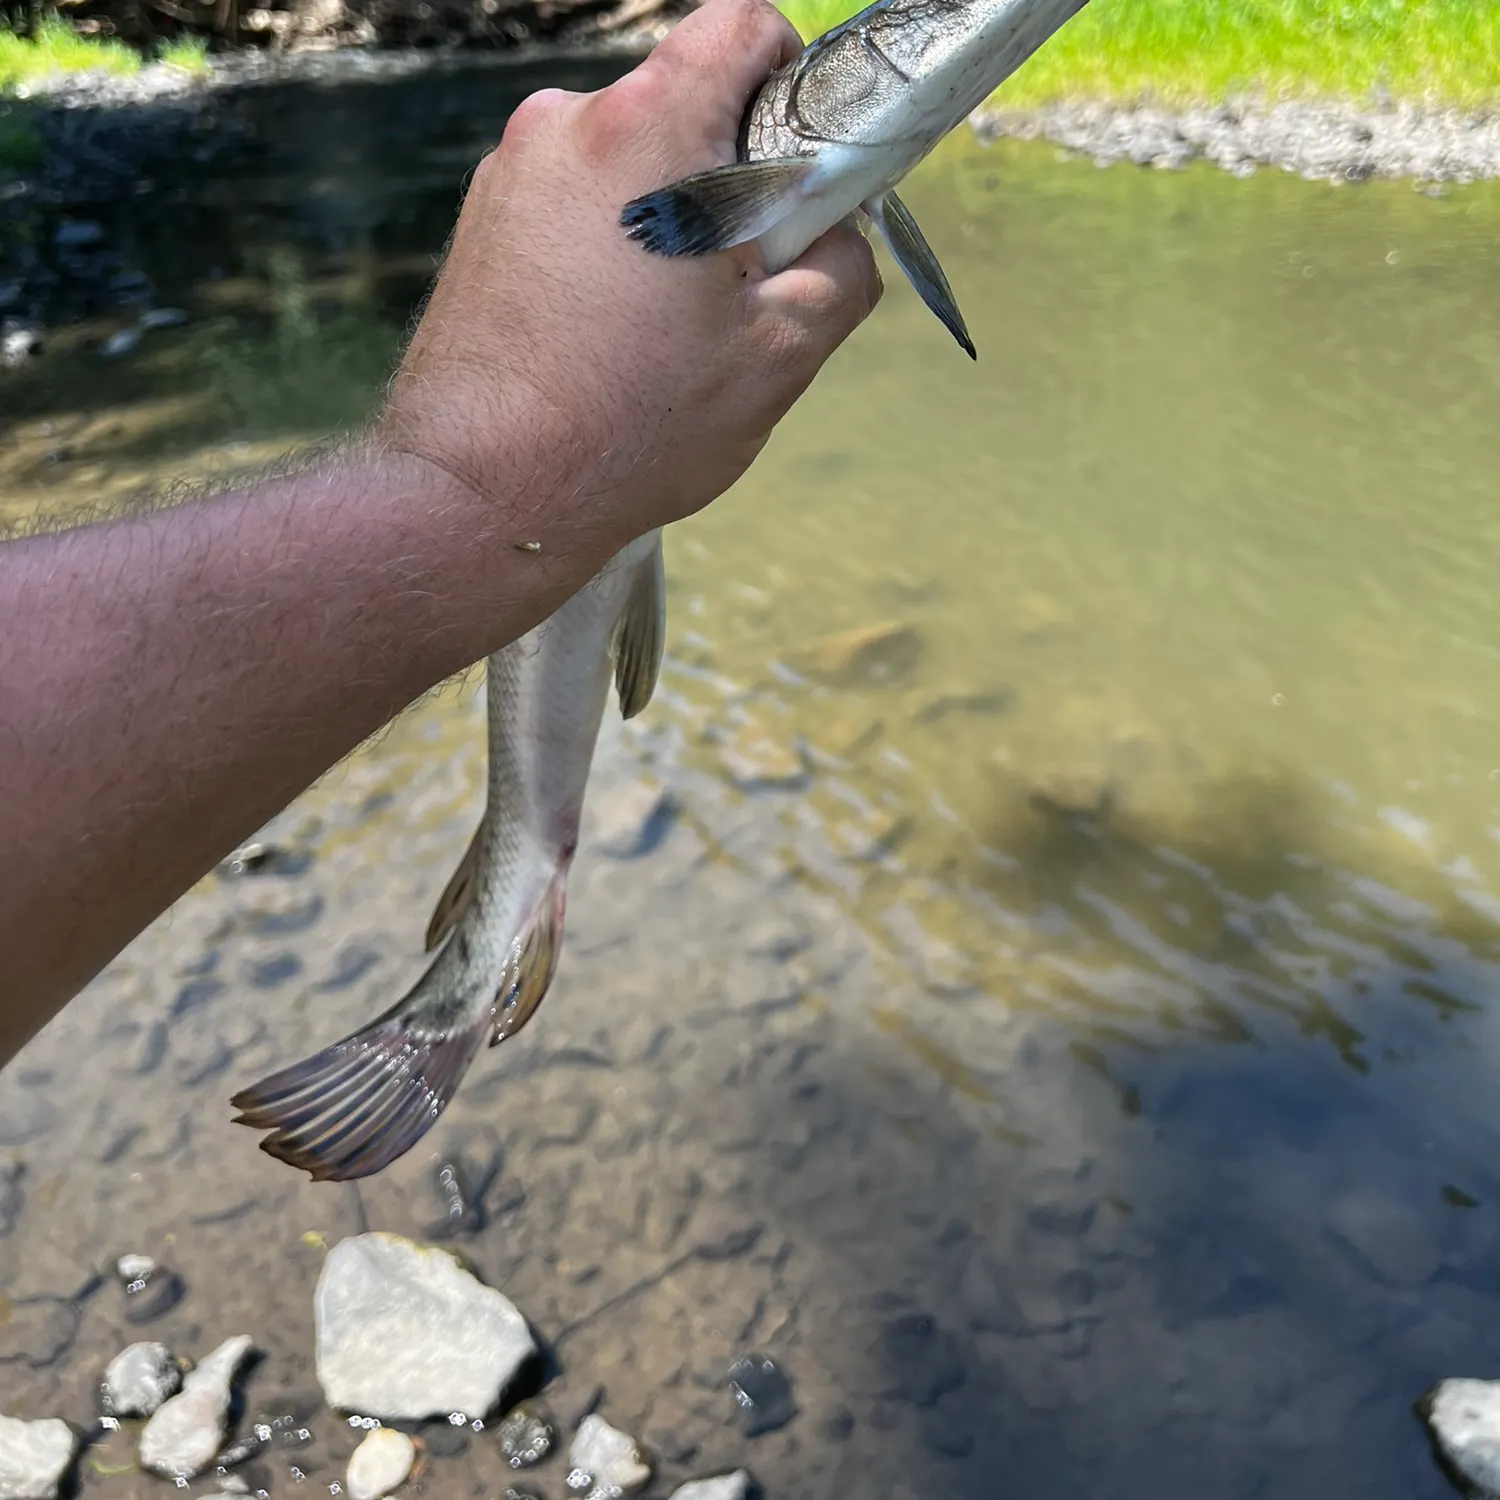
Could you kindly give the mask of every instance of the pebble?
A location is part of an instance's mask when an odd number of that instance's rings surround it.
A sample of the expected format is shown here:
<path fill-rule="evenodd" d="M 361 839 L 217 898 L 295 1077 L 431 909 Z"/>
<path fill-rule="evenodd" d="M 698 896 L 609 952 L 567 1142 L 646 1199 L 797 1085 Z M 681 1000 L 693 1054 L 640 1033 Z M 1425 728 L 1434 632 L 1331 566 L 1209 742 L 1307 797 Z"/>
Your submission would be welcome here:
<path fill-rule="evenodd" d="M 376 1232 L 345 1238 L 328 1254 L 314 1296 L 317 1374 L 329 1406 L 387 1420 L 416 1419 L 459 1412 L 475 1418 L 487 1415 L 537 1348 L 523 1316 L 502 1294 L 478 1281 L 446 1251 L 424 1247 L 398 1235 Z"/>
<path fill-rule="evenodd" d="M 107 338 L 99 350 L 103 358 L 120 358 L 133 354 L 139 348 L 142 336 L 140 329 L 132 327 L 118 330 Z"/>
<path fill-rule="evenodd" d="M 749 1473 L 742 1469 L 731 1473 L 687 1482 L 674 1491 L 671 1500 L 746 1500 L 750 1493 L 751 1481 Z"/>
<path fill-rule="evenodd" d="M 379 1500 L 399 1487 L 409 1476 L 416 1458 L 416 1446 L 408 1435 L 389 1428 L 379 1428 L 370 1432 L 356 1449 L 349 1461 L 346 1472 L 346 1487 L 351 1500 Z"/>
<path fill-rule="evenodd" d="M 98 222 L 90 220 L 64 220 L 58 227 L 54 236 L 54 242 L 57 247 L 65 249 L 80 248 L 96 244 L 104 239 L 104 230 Z"/>
<path fill-rule="evenodd" d="M 116 1416 L 150 1416 L 181 1389 L 181 1371 L 167 1346 L 158 1342 L 137 1342 L 128 1346 L 110 1362 L 105 1372 L 103 1391 L 106 1414 Z"/>
<path fill-rule="evenodd" d="M 179 326 L 188 322 L 186 311 L 175 308 L 156 308 L 147 311 L 140 317 L 138 325 L 143 332 Z"/>
<path fill-rule="evenodd" d="M 76 1434 L 66 1422 L 57 1418 L 29 1421 L 0 1415 L 0 1500 L 54 1500 L 60 1483 L 72 1460 L 77 1444 Z"/>
<path fill-rule="evenodd" d="M 759 717 L 751 716 L 734 729 L 721 747 L 721 756 L 726 770 L 737 785 L 748 790 L 777 788 L 788 789 L 802 786 L 809 780 L 808 768 L 798 751 L 784 735 Z"/>
<path fill-rule="evenodd" d="M 1480 1500 L 1496 1500 L 1500 1495 L 1500 1382 L 1471 1379 L 1447 1379 L 1440 1382 L 1422 1401 L 1422 1413 L 1430 1428 L 1443 1459 L 1462 1480 L 1471 1487 Z"/>
<path fill-rule="evenodd" d="M 250 1335 L 238 1335 L 225 1341 L 186 1375 L 181 1392 L 167 1400 L 148 1421 L 140 1436 L 140 1460 L 142 1467 L 169 1478 L 191 1478 L 212 1464 L 224 1442 L 234 1377 L 254 1345 Z"/>
<path fill-rule="evenodd" d="M 570 1470 L 566 1482 L 570 1491 L 585 1495 L 586 1500 L 614 1500 L 637 1493 L 651 1478 L 651 1469 L 641 1456 L 633 1438 L 612 1426 L 596 1413 L 584 1418 L 573 1440 L 569 1454 Z"/>
<path fill-rule="evenodd" d="M 796 1412 L 790 1381 L 773 1359 L 761 1354 L 750 1354 L 736 1360 L 730 1365 L 727 1376 L 738 1420 L 745 1436 L 752 1437 L 775 1430 L 789 1422 Z"/>
<path fill-rule="evenodd" d="M 139 1324 L 151 1321 L 167 1312 L 179 1302 L 185 1293 L 185 1286 L 176 1274 L 146 1254 L 132 1253 L 119 1256 L 115 1269 L 126 1296 L 126 1318 L 130 1323 Z"/>
<path fill-rule="evenodd" d="M 902 621 L 883 621 L 826 636 L 788 654 L 787 663 L 797 672 L 835 687 L 852 687 L 890 682 L 908 673 L 922 655 L 922 639 L 914 628 Z"/>
<path fill-rule="evenodd" d="M 545 1417 L 534 1407 L 523 1403 L 507 1415 L 499 1426 L 498 1435 L 502 1455 L 512 1469 L 528 1468 L 542 1462 L 551 1450 L 555 1439 L 554 1430 Z"/>
<path fill-rule="evenodd" d="M 13 327 L 5 330 L 0 336 L 0 368 L 18 368 L 41 346 L 42 336 L 37 329 L 26 327 Z"/>

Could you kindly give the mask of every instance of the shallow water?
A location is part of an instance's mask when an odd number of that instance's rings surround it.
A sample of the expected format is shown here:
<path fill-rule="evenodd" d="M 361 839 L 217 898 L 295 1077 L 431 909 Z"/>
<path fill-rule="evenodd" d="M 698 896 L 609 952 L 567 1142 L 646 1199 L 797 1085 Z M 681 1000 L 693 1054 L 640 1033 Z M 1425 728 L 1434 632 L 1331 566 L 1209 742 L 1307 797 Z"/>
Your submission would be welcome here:
<path fill-rule="evenodd" d="M 122 1250 L 157 1252 L 183 1273 L 189 1294 L 148 1329 L 190 1356 L 243 1328 L 264 1348 L 246 1411 L 301 1414 L 315 1439 L 293 1457 L 310 1486 L 332 1481 L 355 1436 L 315 1405 L 309 1302 L 325 1242 L 366 1224 L 420 1234 L 439 1217 L 434 1151 L 496 1163 L 485 1228 L 461 1247 L 555 1345 L 566 1387 L 604 1383 L 606 1415 L 653 1441 L 667 1482 L 747 1461 L 772 1496 L 1442 1496 L 1412 1402 L 1443 1374 L 1500 1376 L 1495 994 L 1500 983 L 1500 737 L 1492 686 L 1500 650 L 1494 403 L 1500 391 L 1500 195 L 1492 185 L 1432 199 L 1403 186 L 1095 169 L 1044 147 L 955 142 L 918 172 L 905 196 L 945 264 L 981 353 L 972 366 L 892 272 L 887 296 L 731 497 L 669 536 L 670 655 L 658 700 L 630 729 L 606 727 L 557 989 L 527 1031 L 484 1059 L 431 1143 L 361 1190 L 307 1186 L 229 1125 L 228 1094 L 370 1016 L 421 971 L 421 928 L 478 812 L 483 752 L 473 689 L 430 699 L 298 802 L 268 834 L 309 858 L 297 873 L 209 879 L 127 953 L 0 1080 L 0 1410 L 88 1418 L 99 1367 L 130 1336 L 118 1288 L 90 1278 Z M 133 210 L 137 260 L 193 318 L 117 365 L 98 360 L 107 315 L 0 385 L 0 496 L 9 514 L 64 513 L 190 472 L 262 458 L 363 412 L 446 233 L 456 179 L 535 77 L 490 72 L 239 98 L 270 154 L 229 179 Z M 747 1350 L 771 1352 L 792 1377 L 799 1414 L 779 1432 L 743 1438 L 719 1377 Z M 494 1443 L 480 1433 L 423 1478 L 435 1495 L 504 1491 Z M 890 626 L 873 666 L 821 681 L 806 648 L 833 631 Z M 85 1492 L 147 1493 L 118 1437 L 85 1460 Z M 291 1457 L 268 1453 L 251 1478 L 285 1494 Z"/>

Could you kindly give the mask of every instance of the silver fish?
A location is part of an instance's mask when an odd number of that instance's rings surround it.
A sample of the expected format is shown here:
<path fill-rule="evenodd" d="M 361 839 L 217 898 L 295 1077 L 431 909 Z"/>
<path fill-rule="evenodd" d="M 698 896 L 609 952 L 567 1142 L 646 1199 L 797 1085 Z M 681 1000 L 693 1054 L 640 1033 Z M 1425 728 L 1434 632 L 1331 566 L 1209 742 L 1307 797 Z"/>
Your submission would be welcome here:
<path fill-rule="evenodd" d="M 782 270 L 829 229 L 860 208 L 876 228 L 912 285 L 972 359 L 977 354 L 947 279 L 894 186 L 1085 4 L 1087 0 L 880 0 L 810 44 L 763 85 L 743 117 L 737 163 L 695 174 L 625 205 L 621 226 L 648 250 L 667 256 L 700 255 L 758 239 L 770 271 Z"/>
<path fill-rule="evenodd" d="M 410 1149 L 441 1114 L 486 1040 L 493 1046 L 523 1027 L 547 993 L 560 953 L 568 878 L 593 754 L 613 674 L 623 716 L 632 717 L 650 702 L 659 670 L 666 627 L 661 535 L 657 529 L 624 547 L 594 580 L 535 629 L 487 660 L 488 792 L 486 809 L 473 841 L 435 909 L 427 934 L 429 952 L 448 939 L 429 969 L 400 1002 L 354 1034 L 234 1095 L 237 1122 L 269 1132 L 260 1148 L 322 1181 L 371 1176 Z"/>

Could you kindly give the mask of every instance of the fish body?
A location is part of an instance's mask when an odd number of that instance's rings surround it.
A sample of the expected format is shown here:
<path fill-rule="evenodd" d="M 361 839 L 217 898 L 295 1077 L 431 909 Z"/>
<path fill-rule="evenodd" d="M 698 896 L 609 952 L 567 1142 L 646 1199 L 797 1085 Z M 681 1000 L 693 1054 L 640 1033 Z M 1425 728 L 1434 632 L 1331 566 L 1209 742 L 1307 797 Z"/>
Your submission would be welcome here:
<path fill-rule="evenodd" d="M 631 543 L 553 616 L 488 660 L 488 793 L 485 815 L 428 926 L 427 947 L 441 949 L 421 979 L 396 1005 L 357 1032 L 234 1096 L 238 1122 L 268 1132 L 261 1149 L 326 1181 L 373 1175 L 410 1149 L 440 1115 L 485 1042 L 494 1045 L 522 1028 L 548 991 L 561 946 L 566 890 L 590 767 L 612 674 L 625 718 L 646 707 L 659 670 L 665 623 L 660 531 Z M 702 254 L 759 238 L 768 268 L 778 272 L 857 208 L 869 215 L 916 289 L 972 357 L 975 351 L 944 274 L 893 187 L 1087 0 L 881 0 L 818 39 L 766 82 L 745 114 L 736 164 L 696 175 L 626 205 L 621 224 L 649 250 L 666 255 Z"/>
<path fill-rule="evenodd" d="M 568 872 L 574 855 L 590 767 L 612 676 L 627 718 L 646 706 L 655 685 L 664 637 L 664 584 L 659 529 L 625 546 L 590 583 L 532 631 L 487 659 L 488 787 L 484 818 L 428 925 L 427 947 L 442 949 L 419 981 L 397 1005 L 351 1036 L 234 1096 L 239 1122 L 268 1132 L 261 1149 L 326 1181 L 370 1176 L 411 1148 L 447 1105 L 479 1050 L 513 1035 L 535 1012 L 552 980 L 561 946 Z"/>
<path fill-rule="evenodd" d="M 736 163 L 694 175 L 629 203 L 620 215 L 623 228 L 650 251 L 668 256 L 704 254 L 756 239 L 773 274 L 789 265 L 821 235 L 859 209 L 866 214 L 917 291 L 972 358 L 976 352 L 945 276 L 894 187 L 1084 4 L 1087 0 L 879 0 L 851 19 L 818 38 L 768 80 L 745 111 Z"/>

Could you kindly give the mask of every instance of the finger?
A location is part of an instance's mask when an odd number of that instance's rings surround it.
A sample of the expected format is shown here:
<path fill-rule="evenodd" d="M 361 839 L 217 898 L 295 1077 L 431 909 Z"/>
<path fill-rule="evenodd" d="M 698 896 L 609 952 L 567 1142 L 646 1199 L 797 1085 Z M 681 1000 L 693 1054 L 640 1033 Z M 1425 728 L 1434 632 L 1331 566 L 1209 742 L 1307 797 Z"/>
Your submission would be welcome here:
<path fill-rule="evenodd" d="M 884 288 L 870 244 L 850 218 L 823 234 L 792 266 L 758 284 L 756 298 L 784 316 L 791 316 L 816 336 L 826 356 L 864 321 L 880 300 Z"/>
<path fill-rule="evenodd" d="M 693 76 L 711 89 L 713 95 L 734 106 L 737 118 L 749 97 L 775 68 L 799 54 L 803 44 L 795 29 L 769 0 L 708 0 L 684 19 L 652 53 L 646 66 L 654 64 Z"/>

